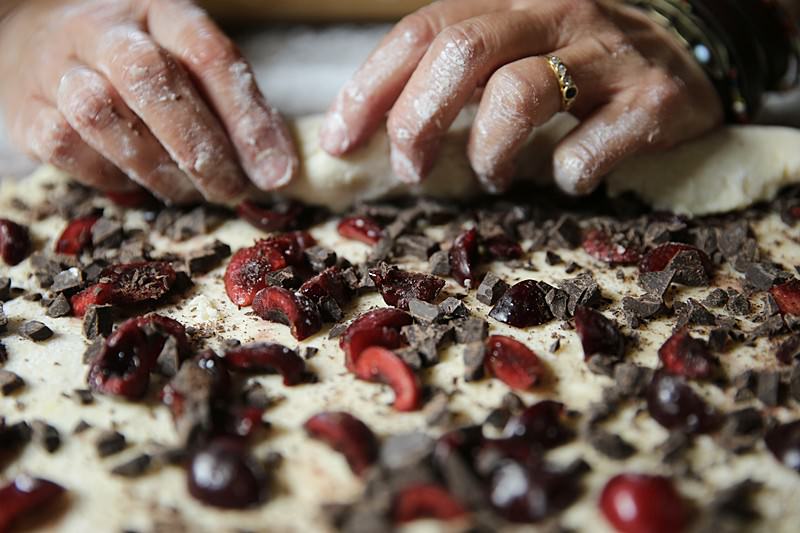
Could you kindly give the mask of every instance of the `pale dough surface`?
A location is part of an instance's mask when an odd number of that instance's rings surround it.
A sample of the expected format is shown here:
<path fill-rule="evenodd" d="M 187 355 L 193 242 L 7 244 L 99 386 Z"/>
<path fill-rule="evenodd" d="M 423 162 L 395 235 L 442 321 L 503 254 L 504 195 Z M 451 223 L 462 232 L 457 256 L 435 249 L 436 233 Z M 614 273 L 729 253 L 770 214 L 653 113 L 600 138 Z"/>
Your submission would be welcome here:
<path fill-rule="evenodd" d="M 772 126 L 728 126 L 664 152 L 642 154 L 625 162 L 608 177 L 608 192 L 613 195 L 632 190 L 654 208 L 695 215 L 725 212 L 745 207 L 755 202 L 772 198 L 782 186 L 800 181 L 800 131 L 792 128 Z M 464 152 L 473 113 L 469 110 L 460 116 L 445 138 L 436 164 L 428 178 L 421 185 L 410 187 L 400 182 L 392 172 L 389 160 L 389 141 L 384 128 L 380 129 L 366 146 L 347 158 L 333 158 L 318 146 L 318 131 L 323 117 L 314 115 L 298 119 L 294 125 L 303 167 L 300 177 L 282 192 L 287 196 L 340 211 L 359 201 L 421 193 L 437 197 L 464 198 L 479 194 L 480 190 Z M 543 183 L 552 182 L 551 157 L 554 146 L 577 123 L 570 115 L 559 115 L 533 134 L 519 161 L 520 179 Z"/>

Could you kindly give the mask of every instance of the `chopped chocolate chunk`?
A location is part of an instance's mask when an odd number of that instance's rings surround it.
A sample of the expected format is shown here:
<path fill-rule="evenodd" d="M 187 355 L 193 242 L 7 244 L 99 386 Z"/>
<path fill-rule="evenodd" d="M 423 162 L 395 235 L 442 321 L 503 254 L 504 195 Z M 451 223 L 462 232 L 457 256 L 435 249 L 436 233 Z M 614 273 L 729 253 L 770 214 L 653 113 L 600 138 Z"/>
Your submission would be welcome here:
<path fill-rule="evenodd" d="M 413 432 L 390 435 L 385 439 L 381 448 L 379 462 L 385 467 L 392 470 L 396 470 L 417 465 L 428 457 L 433 450 L 435 442 L 431 437 L 421 432 Z"/>
<path fill-rule="evenodd" d="M 791 335 L 778 346 L 776 350 L 776 359 L 784 364 L 791 364 L 800 353 L 800 335 Z"/>
<path fill-rule="evenodd" d="M 748 222 L 743 220 L 729 225 L 724 228 L 718 230 L 717 235 L 717 241 L 719 249 L 726 258 L 730 260 L 739 254 L 747 239 L 750 232 Z"/>
<path fill-rule="evenodd" d="M 565 266 L 565 271 L 567 274 L 571 274 L 582 268 L 580 265 L 574 262 L 571 262 Z"/>
<path fill-rule="evenodd" d="M 734 397 L 735 401 L 740 402 L 747 401 L 753 399 L 755 396 L 754 392 L 756 379 L 755 374 L 752 370 L 747 370 L 734 377 L 733 381 L 733 385 L 736 390 Z"/>
<path fill-rule="evenodd" d="M 673 431 L 668 435 L 667 439 L 658 446 L 658 450 L 662 453 L 664 462 L 668 464 L 674 464 L 682 461 L 693 443 L 691 437 L 687 434 L 681 431 Z"/>
<path fill-rule="evenodd" d="M 745 408 L 728 414 L 719 432 L 718 438 L 721 445 L 725 448 L 736 453 L 743 453 L 752 449 L 763 437 L 766 427 L 765 422 L 759 410 L 752 408 Z"/>
<path fill-rule="evenodd" d="M 565 320 L 569 319 L 571 315 L 568 311 L 570 296 L 566 291 L 554 288 L 549 291 L 545 296 L 545 301 L 549 307 L 553 316 L 561 320 Z"/>
<path fill-rule="evenodd" d="M 319 349 L 315 347 L 311 346 L 306 346 L 303 352 L 303 358 L 306 360 L 312 359 L 314 357 L 319 353 Z"/>
<path fill-rule="evenodd" d="M 448 297 L 439 304 L 439 308 L 444 318 L 450 319 L 457 318 L 467 318 L 470 314 L 470 312 L 466 305 L 460 299 L 453 297 Z"/>
<path fill-rule="evenodd" d="M 720 288 L 716 288 L 711 291 L 703 301 L 703 303 L 707 306 L 716 308 L 724 306 L 728 301 L 728 295 L 725 290 Z"/>
<path fill-rule="evenodd" d="M 776 315 L 769 318 L 755 328 L 749 333 L 749 337 L 753 339 L 763 337 L 773 337 L 785 331 L 786 325 L 780 315 Z"/>
<path fill-rule="evenodd" d="M 654 370 L 631 363 L 624 362 L 616 365 L 614 369 L 614 378 L 618 392 L 622 395 L 628 397 L 637 397 L 643 394 L 653 375 Z"/>
<path fill-rule="evenodd" d="M 764 291 L 768 290 L 775 284 L 791 279 L 792 275 L 784 271 L 778 266 L 774 264 L 766 262 L 754 262 L 749 264 L 745 270 L 745 279 L 748 284 L 757 290 Z"/>
<path fill-rule="evenodd" d="M 436 321 L 440 318 L 441 314 L 440 306 L 411 297 L 408 302 L 409 313 L 417 320 L 424 323 L 431 323 Z"/>
<path fill-rule="evenodd" d="M 421 260 L 427 260 L 432 253 L 438 248 L 438 244 L 432 239 L 423 235 L 404 235 L 397 238 L 395 242 L 395 251 L 398 256 L 408 256 L 417 258 Z"/>
<path fill-rule="evenodd" d="M 693 325 L 716 325 L 717 321 L 715 315 L 710 312 L 698 301 L 690 297 L 685 305 L 680 308 L 679 315 L 676 327 L 678 329 L 690 324 Z"/>
<path fill-rule="evenodd" d="M 559 255 L 552 251 L 548 250 L 545 255 L 545 261 L 548 265 L 552 266 L 557 265 L 563 263 L 563 259 Z"/>
<path fill-rule="evenodd" d="M 751 310 L 749 299 L 743 294 L 733 291 L 729 291 L 729 298 L 725 309 L 730 313 L 737 316 L 745 316 L 750 314 Z"/>
<path fill-rule="evenodd" d="M 452 419 L 452 414 L 449 409 L 449 399 L 448 394 L 443 391 L 438 391 L 426 404 L 423 409 L 426 423 L 430 426 L 447 425 Z"/>
<path fill-rule="evenodd" d="M 643 289 L 649 294 L 663 300 L 666 293 L 675 277 L 675 271 L 671 269 L 652 272 L 644 272 L 640 274 L 639 282 Z"/>
<path fill-rule="evenodd" d="M 684 250 L 679 252 L 669 261 L 668 268 L 675 271 L 674 282 L 689 286 L 707 286 L 710 282 L 709 276 L 700 254 L 697 250 Z"/>
<path fill-rule="evenodd" d="M 620 358 L 616 355 L 611 355 L 599 353 L 593 355 L 586 361 L 587 365 L 591 372 L 600 375 L 604 375 L 610 377 L 614 375 L 614 369 Z"/>
<path fill-rule="evenodd" d="M 466 345 L 463 352 L 463 359 L 465 370 L 465 381 L 474 381 L 483 377 L 485 354 L 486 356 L 486 347 L 484 342 L 473 342 Z"/>
<path fill-rule="evenodd" d="M 101 217 L 92 225 L 91 230 L 92 243 L 95 247 L 104 248 L 110 248 L 119 246 L 123 237 L 123 227 L 119 222 L 105 217 Z"/>
<path fill-rule="evenodd" d="M 54 453 L 61 445 L 61 439 L 59 431 L 56 428 L 42 420 L 37 420 L 31 421 L 32 437 L 33 441 L 41 446 L 49 453 Z"/>
<path fill-rule="evenodd" d="M 780 308 L 772 294 L 768 293 L 763 297 L 762 312 L 765 317 L 769 317 L 780 313 Z"/>
<path fill-rule="evenodd" d="M 0 369 L 0 394 L 7 396 L 17 391 L 23 387 L 25 383 L 21 377 L 15 373 L 8 370 Z"/>
<path fill-rule="evenodd" d="M 304 254 L 308 262 L 315 272 L 321 272 L 337 263 L 337 255 L 334 251 L 319 245 L 308 248 L 304 250 Z"/>
<path fill-rule="evenodd" d="M 0 340 L 0 365 L 1 365 L 7 362 L 8 358 L 8 353 L 6 348 L 4 344 Z"/>
<path fill-rule="evenodd" d="M 411 346 L 406 346 L 396 350 L 393 352 L 411 368 L 414 370 L 419 370 L 424 366 L 422 357 L 418 348 Z"/>
<path fill-rule="evenodd" d="M 795 365 L 792 370 L 789 380 L 789 394 L 795 401 L 800 402 L 800 365 Z"/>
<path fill-rule="evenodd" d="M 438 348 L 451 338 L 450 334 L 452 330 L 451 326 L 419 325 L 415 324 L 406 326 L 401 329 L 403 335 L 409 343 L 411 349 L 417 352 L 422 358 L 422 363 L 426 365 L 431 365 L 438 362 Z"/>
<path fill-rule="evenodd" d="M 588 441 L 590 445 L 602 454 L 613 459 L 621 460 L 626 459 L 636 453 L 636 448 L 616 434 L 611 433 L 597 427 L 593 427 L 588 434 Z"/>
<path fill-rule="evenodd" d="M 333 325 L 329 331 L 328 336 L 329 339 L 335 339 L 340 337 L 344 333 L 347 328 L 347 324 L 341 323 Z"/>
<path fill-rule="evenodd" d="M 104 261 L 95 261 L 90 264 L 84 268 L 83 272 L 84 276 L 86 282 L 91 283 L 97 282 L 105 268 L 108 266 Z"/>
<path fill-rule="evenodd" d="M 113 430 L 108 430 L 102 432 L 96 439 L 95 444 L 99 457 L 106 457 L 118 453 L 124 449 L 128 445 L 123 434 Z"/>
<path fill-rule="evenodd" d="M 80 434 L 93 426 L 84 420 L 81 419 L 76 425 L 73 430 L 74 435 L 75 434 Z"/>
<path fill-rule="evenodd" d="M 5 331 L 7 327 L 8 322 L 8 318 L 5 314 L 3 304 L 4 303 L 0 302 L 0 333 Z"/>
<path fill-rule="evenodd" d="M 708 338 L 708 347 L 713 352 L 724 352 L 728 349 L 730 337 L 730 329 L 725 327 L 720 327 L 710 330 Z"/>
<path fill-rule="evenodd" d="M 11 299 L 11 282 L 10 278 L 6 277 L 0 277 L 0 303 L 7 301 Z"/>
<path fill-rule="evenodd" d="M 547 350 L 551 353 L 557 353 L 560 348 L 561 344 L 561 340 L 560 338 L 556 338 Z"/>
<path fill-rule="evenodd" d="M 170 334 L 166 339 L 157 359 L 156 366 L 157 372 L 166 377 L 172 377 L 176 375 L 180 367 L 181 359 L 177 339 Z"/>
<path fill-rule="evenodd" d="M 49 339 L 53 334 L 51 329 L 43 323 L 35 320 L 24 322 L 20 328 L 20 334 L 26 338 L 35 342 L 43 341 Z"/>
<path fill-rule="evenodd" d="M 462 344 L 466 344 L 484 340 L 488 335 L 488 322 L 480 318 L 474 317 L 457 321 L 454 325 L 455 338 L 457 343 Z"/>
<path fill-rule="evenodd" d="M 88 405 L 94 403 L 94 397 L 90 389 L 75 389 L 73 392 L 74 396 L 76 397 L 80 404 L 84 405 Z"/>
<path fill-rule="evenodd" d="M 483 424 L 488 425 L 494 428 L 502 430 L 508 422 L 512 414 L 508 409 L 502 408 L 496 408 L 491 410 L 484 420 Z"/>
<path fill-rule="evenodd" d="M 83 333 L 86 338 L 91 340 L 102 336 L 106 336 L 110 335 L 113 325 L 113 308 L 109 305 L 90 305 L 83 318 Z"/>
<path fill-rule="evenodd" d="M 714 228 L 701 226 L 692 230 L 694 237 L 694 244 L 700 249 L 710 256 L 718 251 L 718 243 L 716 231 Z"/>
<path fill-rule="evenodd" d="M 30 255 L 30 262 L 40 286 L 44 288 L 50 287 L 53 283 L 53 278 L 62 271 L 62 267 L 60 263 L 51 259 L 42 253 L 36 253 Z"/>
<path fill-rule="evenodd" d="M 573 217 L 569 215 L 563 215 L 550 230 L 550 239 L 557 245 L 563 248 L 573 249 L 577 247 L 581 244 L 582 236 L 581 228 Z"/>
<path fill-rule="evenodd" d="M 65 316 L 71 313 L 71 307 L 70 303 L 64 295 L 65 294 L 60 294 L 49 304 L 46 315 L 52 318 L 57 318 Z"/>
<path fill-rule="evenodd" d="M 759 483 L 746 479 L 716 494 L 711 502 L 705 508 L 693 530 L 697 533 L 737 533 L 749 530 L 748 523 L 758 519 L 759 513 L 753 507 L 753 494 L 762 487 Z"/>
<path fill-rule="evenodd" d="M 602 295 L 599 286 L 590 272 L 584 272 L 574 278 L 562 281 L 557 283 L 558 287 L 569 295 L 567 310 L 570 316 L 574 314 L 577 306 L 596 307 L 602 302 Z"/>
<path fill-rule="evenodd" d="M 217 267 L 224 258 L 228 257 L 231 253 L 231 248 L 226 244 L 216 239 L 212 244 L 201 249 L 190 253 L 186 260 L 186 265 L 191 275 L 203 274 Z"/>
<path fill-rule="evenodd" d="M 756 374 L 755 382 L 756 384 L 756 396 L 765 405 L 772 407 L 779 405 L 780 401 L 779 395 L 780 391 L 780 372 L 764 371 Z"/>
<path fill-rule="evenodd" d="M 56 274 L 53 278 L 53 282 L 50 289 L 55 292 L 63 292 L 79 288 L 83 282 L 83 273 L 76 267 L 71 267 Z"/>
<path fill-rule="evenodd" d="M 661 299 L 649 294 L 638 298 L 628 297 L 624 297 L 622 301 L 622 307 L 626 317 L 630 316 L 640 320 L 651 318 L 660 312 L 663 308 L 663 304 Z"/>
<path fill-rule="evenodd" d="M 476 295 L 476 299 L 480 302 L 486 305 L 494 305 L 497 301 L 505 292 L 509 287 L 509 285 L 492 272 L 487 272 L 477 289 Z"/>
<path fill-rule="evenodd" d="M 433 253 L 429 258 L 429 262 L 431 274 L 438 276 L 446 276 L 450 275 L 451 271 L 449 256 L 449 252 L 442 250 Z"/>
<path fill-rule="evenodd" d="M 203 235 L 208 232 L 209 226 L 205 207 L 199 206 L 186 213 L 180 215 L 173 223 L 167 236 L 177 241 L 183 241 L 199 235 Z"/>
<path fill-rule="evenodd" d="M 149 468 L 152 462 L 152 458 L 149 454 L 143 453 L 112 468 L 111 473 L 115 475 L 126 477 L 138 477 L 144 474 Z"/>
<path fill-rule="evenodd" d="M 290 289 L 296 289 L 300 287 L 303 281 L 301 277 L 293 266 L 288 266 L 281 269 L 269 272 L 265 275 L 265 279 L 268 286 L 275 286 Z"/>

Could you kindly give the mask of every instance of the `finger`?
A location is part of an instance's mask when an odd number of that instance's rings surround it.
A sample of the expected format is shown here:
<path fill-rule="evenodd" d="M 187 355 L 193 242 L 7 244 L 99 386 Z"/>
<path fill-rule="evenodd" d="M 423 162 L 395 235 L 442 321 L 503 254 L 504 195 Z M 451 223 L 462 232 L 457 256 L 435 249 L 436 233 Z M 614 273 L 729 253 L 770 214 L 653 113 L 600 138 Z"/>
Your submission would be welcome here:
<path fill-rule="evenodd" d="M 83 141 L 79 135 L 69 124 L 60 112 L 43 98 L 34 96 L 27 99 L 10 128 L 11 137 L 35 158 L 60 169 L 87 186 L 106 192 L 129 192 L 138 188 L 119 169 Z"/>
<path fill-rule="evenodd" d="M 510 63 L 497 70 L 489 79 L 470 134 L 468 154 L 473 169 L 482 185 L 490 192 L 497 193 L 507 189 L 514 171 L 515 158 L 533 130 L 549 121 L 562 107 L 561 87 L 545 56 L 536 56 Z M 608 49 L 596 36 L 579 42 L 552 53 L 563 61 L 580 92 L 572 108 L 573 115 L 584 116 L 600 105 L 608 103 L 614 90 L 611 85 L 617 82 L 616 72 L 623 68 L 620 57 L 608 53 Z"/>
<path fill-rule="evenodd" d="M 223 129 L 196 91 L 182 67 L 139 28 L 132 26 L 121 26 L 106 32 L 87 32 L 91 37 L 75 43 L 81 59 L 89 65 L 94 65 L 113 85 L 129 108 L 139 116 L 185 174 L 189 176 L 206 199 L 218 202 L 235 201 L 245 188 L 246 181 L 235 160 L 233 150 Z"/>
<path fill-rule="evenodd" d="M 672 96 L 638 94 L 634 97 L 632 93 L 623 95 L 598 110 L 582 122 L 557 145 L 553 157 L 553 173 L 557 184 L 567 193 L 577 195 L 586 194 L 595 189 L 605 175 L 624 159 L 636 153 L 646 146 L 659 142 L 659 122 L 665 118 L 662 111 L 668 108 L 662 99 Z"/>
<path fill-rule="evenodd" d="M 182 62 L 198 84 L 203 94 L 224 126 L 233 142 L 245 171 L 256 185 L 266 191 L 288 184 L 297 171 L 299 163 L 288 129 L 278 112 L 267 103 L 257 86 L 251 68 L 231 41 L 219 29 L 203 10 L 187 0 L 165 0 L 151 3 L 148 18 L 148 27 L 155 40 Z"/>
<path fill-rule="evenodd" d="M 168 203 L 188 203 L 200 200 L 200 196 L 189 178 L 181 171 L 143 123 L 124 103 L 109 81 L 99 73 L 85 66 L 78 66 L 71 69 L 62 77 L 57 90 L 57 104 L 67 121 L 89 145 L 112 161 L 132 179 L 150 190 L 158 197 Z"/>
<path fill-rule="evenodd" d="M 433 40 L 445 27 L 489 11 L 484 0 L 444 0 L 427 6 L 404 18 L 390 31 L 364 63 L 339 92 L 332 105 L 320 130 L 320 142 L 323 149 L 334 155 L 342 155 L 362 145 L 377 128 L 399 95 Z M 491 9 L 500 10 L 509 7 L 510 1 L 493 2 Z"/>
<path fill-rule="evenodd" d="M 532 55 L 537 55 L 561 47 L 560 22 L 562 15 L 561 7 L 548 4 L 535 11 L 510 11 L 474 18 L 449 27 L 440 33 L 425 55 L 392 109 L 387 123 L 391 144 L 392 169 L 402 180 L 412 183 L 419 182 L 432 166 L 440 140 L 482 79 L 499 66 Z"/>

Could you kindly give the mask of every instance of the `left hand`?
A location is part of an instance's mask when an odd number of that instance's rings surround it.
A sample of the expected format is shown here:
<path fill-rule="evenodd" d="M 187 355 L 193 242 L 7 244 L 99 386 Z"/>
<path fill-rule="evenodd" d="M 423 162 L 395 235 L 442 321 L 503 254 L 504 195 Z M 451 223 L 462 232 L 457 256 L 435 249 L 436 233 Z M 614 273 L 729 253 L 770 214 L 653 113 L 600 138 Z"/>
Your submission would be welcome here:
<path fill-rule="evenodd" d="M 561 110 L 562 101 L 557 80 L 545 57 L 553 54 L 564 61 L 580 92 L 570 112 L 583 122 L 560 142 L 554 154 L 553 170 L 558 184 L 569 193 L 580 194 L 592 191 L 603 177 L 622 160 L 646 148 L 664 148 L 703 133 L 721 122 L 723 115 L 720 99 L 702 69 L 677 39 L 638 10 L 610 0 L 442 0 L 419 10 L 398 23 L 338 95 L 321 130 L 321 146 L 332 155 L 343 155 L 362 145 L 381 123 L 387 112 L 393 170 L 402 180 L 413 183 L 420 181 L 432 167 L 441 139 L 463 106 L 486 84 L 467 148 L 470 162 L 483 186 L 492 193 L 507 189 L 514 171 L 514 159 L 531 132 Z"/>

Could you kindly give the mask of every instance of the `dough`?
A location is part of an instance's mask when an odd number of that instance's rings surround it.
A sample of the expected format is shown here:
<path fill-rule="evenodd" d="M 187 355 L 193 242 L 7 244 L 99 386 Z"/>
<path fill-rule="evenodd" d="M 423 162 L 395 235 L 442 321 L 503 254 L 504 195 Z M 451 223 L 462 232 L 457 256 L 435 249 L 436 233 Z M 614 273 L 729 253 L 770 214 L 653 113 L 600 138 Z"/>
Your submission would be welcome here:
<path fill-rule="evenodd" d="M 632 190 L 654 208 L 692 215 L 702 215 L 739 209 L 755 202 L 772 198 L 783 185 L 800 181 L 800 130 L 783 127 L 751 126 L 728 126 L 664 152 L 643 154 L 626 161 L 608 177 L 608 192 L 613 195 Z M 392 173 L 389 161 L 389 139 L 382 127 L 366 146 L 346 158 L 334 158 L 318 146 L 318 131 L 323 117 L 315 115 L 297 119 L 294 129 L 303 165 L 301 175 L 281 193 L 286 196 L 341 211 L 356 202 L 410 194 L 423 194 L 444 198 L 466 198 L 481 193 L 465 154 L 465 148 L 474 110 L 470 109 L 461 114 L 443 141 L 439 158 L 429 177 L 420 185 L 411 187 L 400 182 Z M 554 145 L 576 125 L 575 119 L 568 115 L 559 115 L 532 135 L 519 160 L 520 179 L 542 184 L 552 183 L 551 158 Z"/>

